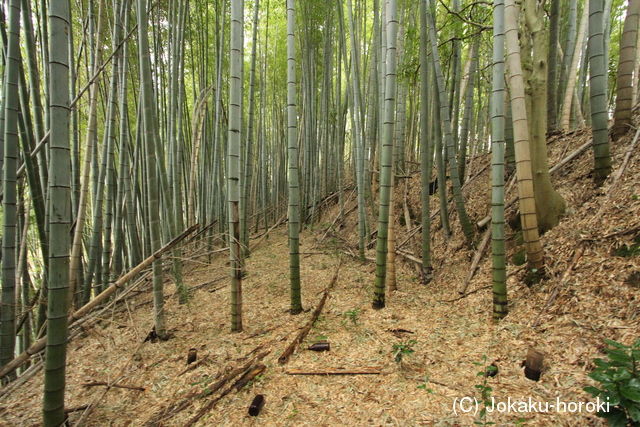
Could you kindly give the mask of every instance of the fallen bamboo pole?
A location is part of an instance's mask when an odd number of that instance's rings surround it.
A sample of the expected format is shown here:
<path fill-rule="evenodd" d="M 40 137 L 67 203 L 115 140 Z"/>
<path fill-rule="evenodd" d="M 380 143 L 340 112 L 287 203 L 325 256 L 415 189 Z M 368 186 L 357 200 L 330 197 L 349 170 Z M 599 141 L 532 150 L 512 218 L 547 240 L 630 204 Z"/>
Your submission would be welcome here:
<path fill-rule="evenodd" d="M 111 285 L 105 290 L 88 303 L 69 316 L 68 320 L 69 326 L 83 317 L 131 280 L 143 270 L 149 266 L 155 261 L 161 258 L 164 254 L 170 250 L 199 227 L 198 223 L 183 232 L 178 236 L 147 258 Z M 4 377 L 30 359 L 33 355 L 38 353 L 46 347 L 46 334 L 25 351 L 3 367 L 0 371 L 0 379 Z"/>
<path fill-rule="evenodd" d="M 572 271 L 585 250 L 585 246 L 580 244 L 580 247 L 575 251 L 572 259 L 567 269 L 564 273 L 559 283 L 555 286 L 553 290 L 550 294 L 545 304 L 533 323 L 531 326 L 535 328 L 541 324 L 541 317 L 551 305 L 559 294 L 560 290 L 568 280 L 570 276 Z"/>
<path fill-rule="evenodd" d="M 289 345 L 278 359 L 279 364 L 283 365 L 287 362 L 290 356 L 294 353 L 296 349 L 302 342 L 321 313 L 329 293 L 337 280 L 341 264 L 341 260 L 331 281 L 327 287 L 321 299 L 313 313 L 311 318 L 304 328 L 300 331 L 296 337 Z"/>
<path fill-rule="evenodd" d="M 323 369 L 317 370 L 307 370 L 299 368 L 293 368 L 286 370 L 286 374 L 291 375 L 350 375 L 373 374 L 381 374 L 381 367 L 369 367 L 351 368 L 331 367 Z"/>
<path fill-rule="evenodd" d="M 478 267 L 480 261 L 488 245 L 491 240 L 491 228 L 488 228 L 484 235 L 483 239 L 474 256 L 471 267 L 464 282 L 459 286 L 458 291 L 459 294 L 464 294 L 466 291 L 470 282 L 474 275 Z"/>
<path fill-rule="evenodd" d="M 146 389 L 145 387 L 124 385 L 116 383 L 111 383 L 103 381 L 91 381 L 93 382 L 88 382 L 83 384 L 83 387 L 89 387 L 104 386 L 118 388 L 128 389 L 132 390 L 145 391 Z"/>

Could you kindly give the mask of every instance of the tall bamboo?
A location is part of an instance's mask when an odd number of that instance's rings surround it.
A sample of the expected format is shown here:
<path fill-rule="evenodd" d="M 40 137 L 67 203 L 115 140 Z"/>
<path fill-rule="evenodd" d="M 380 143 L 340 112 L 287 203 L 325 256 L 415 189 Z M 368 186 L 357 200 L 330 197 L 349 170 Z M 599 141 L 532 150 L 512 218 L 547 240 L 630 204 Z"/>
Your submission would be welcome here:
<path fill-rule="evenodd" d="M 494 0 L 494 7 L 492 97 L 491 104 L 492 150 L 492 263 L 493 295 L 493 319 L 498 320 L 506 316 L 508 312 L 508 306 L 506 280 L 504 198 L 505 144 L 505 90 L 504 85 L 505 81 L 504 42 L 504 0 Z"/>
<path fill-rule="evenodd" d="M 12 360 L 15 349 L 15 318 L 16 250 L 15 246 L 16 240 L 17 206 L 16 208 L 17 196 L 16 175 L 18 155 L 18 112 L 20 107 L 18 89 L 18 85 L 20 62 L 20 0 L 11 0 L 9 4 L 8 23 L 8 41 L 4 85 L 5 83 L 5 109 L 3 113 L 5 118 L 4 141 L 3 200 L 2 271 L 2 287 L 0 319 L 0 365 L 4 365 Z"/>
<path fill-rule="evenodd" d="M 231 296 L 231 331 L 238 332 L 243 330 L 242 319 L 242 265 L 239 200 L 240 196 L 239 181 L 240 155 L 241 125 L 242 70 L 243 52 L 242 36 L 244 17 L 243 0 L 231 0 L 230 67 L 229 92 L 230 95 L 229 108 L 228 143 L 228 173 L 227 178 L 228 192 L 228 208 L 230 256 Z"/>
<path fill-rule="evenodd" d="M 605 61 L 603 25 L 603 0 L 589 0 L 589 28 L 588 51 L 590 77 L 589 81 L 591 116 L 593 130 L 594 178 L 596 184 L 601 185 L 611 172 L 611 158 L 609 152 L 608 117 L 607 100 L 607 65 Z"/>
<path fill-rule="evenodd" d="M 302 311 L 300 273 L 299 236 L 300 218 L 298 175 L 297 117 L 296 108 L 296 68 L 294 28 L 295 24 L 295 0 L 287 0 L 287 110 L 288 170 L 289 194 L 289 240 L 290 262 L 291 314 L 297 314 Z"/>
<path fill-rule="evenodd" d="M 50 202 L 49 211 L 51 240 L 49 269 L 48 319 L 45 360 L 43 411 L 43 426 L 60 426 L 65 420 L 64 402 L 68 315 L 69 267 L 71 244 L 70 231 L 71 219 L 71 165 L 69 125 L 70 119 L 69 64 L 69 34 L 72 29 L 70 21 L 70 1 L 52 2 L 49 12 L 51 49 L 50 54 L 50 107 L 51 129 L 49 154 L 50 158 L 49 197 Z"/>
<path fill-rule="evenodd" d="M 383 144 L 380 153 L 380 204 L 378 224 L 378 232 L 376 250 L 376 275 L 372 308 L 377 309 L 385 308 L 386 292 L 387 242 L 389 225 L 390 195 L 392 183 L 392 173 L 395 113 L 395 109 L 397 58 L 397 46 L 398 9 L 397 0 L 388 0 L 386 7 L 386 31 L 387 41 L 385 76 L 385 91 Z"/>
<path fill-rule="evenodd" d="M 151 236 L 151 251 L 156 252 L 161 246 L 160 241 L 161 237 L 160 222 L 158 172 L 156 157 L 156 149 L 157 129 L 154 125 L 153 120 L 154 109 L 150 57 L 148 39 L 148 17 L 145 0 L 137 0 L 137 12 L 139 43 L 139 53 L 140 91 L 143 121 L 146 167 L 149 210 L 149 225 Z M 159 338 L 166 339 L 167 333 L 165 321 L 162 264 L 160 260 L 155 260 L 153 264 L 153 291 L 155 332 Z"/>

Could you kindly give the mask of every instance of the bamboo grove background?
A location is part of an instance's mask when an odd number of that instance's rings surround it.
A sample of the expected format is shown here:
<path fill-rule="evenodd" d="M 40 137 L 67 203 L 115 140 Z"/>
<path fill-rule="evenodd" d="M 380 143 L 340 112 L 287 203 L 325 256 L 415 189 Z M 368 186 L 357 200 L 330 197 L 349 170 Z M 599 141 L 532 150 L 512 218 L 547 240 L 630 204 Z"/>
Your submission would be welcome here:
<path fill-rule="evenodd" d="M 46 421 L 54 426 L 61 415 L 67 314 L 82 307 L 188 227 L 198 224 L 207 229 L 203 243 L 209 249 L 231 246 L 232 330 L 242 330 L 242 261 L 249 253 L 249 234 L 289 219 L 292 314 L 301 311 L 297 233 L 302 225 L 314 225 L 322 200 L 334 194 L 343 205 L 345 186 L 357 187 L 360 258 L 377 229 L 377 264 L 374 306 L 383 307 L 390 248 L 393 243 L 393 180 L 422 168 L 423 199 L 429 198 L 429 182 L 451 178 L 458 220 L 469 242 L 476 233 L 466 214 L 460 186 L 469 178 L 468 159 L 494 148 L 494 279 L 500 296 L 506 293 L 498 243 L 503 235 L 504 171 L 518 168 L 518 181 L 526 175 L 524 152 L 530 136 L 594 125 L 594 173 L 601 182 L 609 173 L 607 121 L 615 109 L 617 130 L 637 100 L 637 32 L 640 0 L 564 0 L 514 2 L 387 0 L 277 1 L 101 0 L 76 1 L 6 0 L 0 6 L 2 44 L 0 137 L 2 177 L 2 300 L 0 326 L 0 365 L 5 365 L 47 333 Z M 553 226 L 527 199 L 556 200 L 550 184 L 538 184 L 520 197 L 522 216 Z M 165 338 L 162 265 L 154 262 L 154 315 L 157 335 Z M 534 268 L 544 268 L 536 246 L 538 223 L 528 222 L 527 255 Z M 181 285 L 181 248 L 172 249 L 172 276 L 184 302 L 190 297 Z M 542 130 L 520 129 L 522 108 L 544 116 Z M 431 280 L 429 227 L 423 227 L 423 280 Z M 439 185 L 443 233 L 458 225 L 447 218 L 445 185 Z M 546 157 L 531 148 L 529 172 L 546 168 Z M 494 301 L 498 319 L 507 303 L 505 299 Z M 541 90 L 545 100 L 529 101 Z M 560 199 L 552 218 L 564 209 Z M 544 61 L 544 77 L 535 67 Z M 429 222 L 429 213 L 422 212 L 423 225 Z"/>

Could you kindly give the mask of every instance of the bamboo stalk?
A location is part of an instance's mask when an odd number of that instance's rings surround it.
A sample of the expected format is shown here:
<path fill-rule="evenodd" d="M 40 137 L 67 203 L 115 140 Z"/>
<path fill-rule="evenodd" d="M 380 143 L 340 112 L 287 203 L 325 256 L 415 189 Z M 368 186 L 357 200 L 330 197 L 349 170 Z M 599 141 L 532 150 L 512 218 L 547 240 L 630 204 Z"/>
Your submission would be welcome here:
<path fill-rule="evenodd" d="M 285 371 L 288 375 L 349 375 L 372 374 L 381 374 L 381 368 L 373 366 L 373 367 L 346 368 L 338 367 L 332 367 L 319 370 L 309 370 L 298 368 L 292 368 Z"/>

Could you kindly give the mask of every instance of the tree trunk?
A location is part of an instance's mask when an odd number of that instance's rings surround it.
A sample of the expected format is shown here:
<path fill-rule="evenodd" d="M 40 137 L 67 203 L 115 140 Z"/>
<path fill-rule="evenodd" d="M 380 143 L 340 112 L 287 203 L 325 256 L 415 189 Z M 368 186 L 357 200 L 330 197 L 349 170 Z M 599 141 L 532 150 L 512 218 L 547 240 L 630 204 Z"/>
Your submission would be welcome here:
<path fill-rule="evenodd" d="M 531 157 L 529 146 L 529 135 L 523 79 L 517 33 L 518 11 L 513 0 L 506 0 L 505 5 L 505 31 L 507 55 L 507 64 L 510 74 L 509 83 L 513 117 L 514 137 L 520 213 L 523 234 L 528 261 L 531 268 L 541 273 L 544 268 L 544 262 L 543 249 L 539 237 L 532 172 Z"/>
<path fill-rule="evenodd" d="M 521 45 L 526 49 L 532 51 L 530 62 L 528 53 L 525 58 L 525 78 L 528 83 L 527 102 L 527 113 L 529 129 L 529 139 L 530 147 L 538 226 L 541 232 L 545 232 L 556 226 L 565 210 L 565 201 L 554 188 L 551 183 L 547 158 L 546 136 L 547 128 L 546 122 L 547 118 L 547 58 L 546 47 L 547 32 L 544 26 L 544 10 L 536 7 L 536 0 L 524 0 L 525 30 L 521 36 Z"/>

